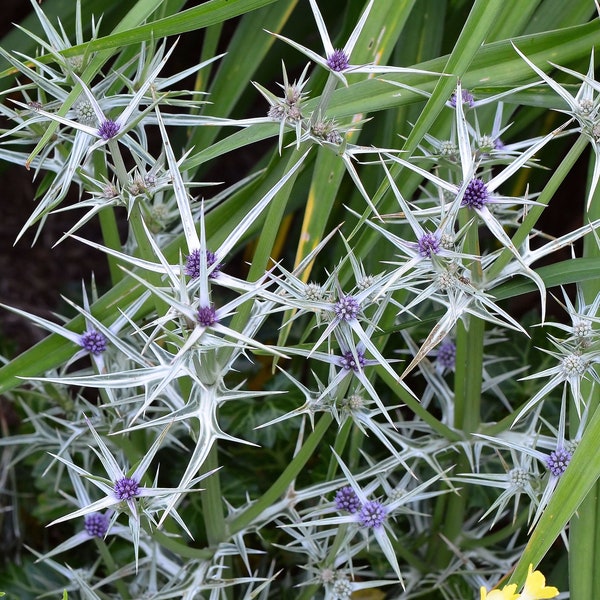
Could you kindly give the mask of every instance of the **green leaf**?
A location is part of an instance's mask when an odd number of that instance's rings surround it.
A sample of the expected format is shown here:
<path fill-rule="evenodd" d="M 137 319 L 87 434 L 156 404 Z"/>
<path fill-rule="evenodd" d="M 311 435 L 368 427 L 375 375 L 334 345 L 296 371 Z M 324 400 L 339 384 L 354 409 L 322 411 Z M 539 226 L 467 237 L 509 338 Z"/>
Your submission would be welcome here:
<path fill-rule="evenodd" d="M 580 282 L 597 280 L 600 276 L 600 262 L 595 258 L 578 258 L 547 265 L 534 270 L 543 280 L 547 288 Z M 492 291 L 495 298 L 499 300 L 505 299 L 522 295 L 527 293 L 536 291 L 536 285 L 529 279 L 520 278 L 520 279 L 502 284 Z"/>
<path fill-rule="evenodd" d="M 140 26 L 139 20 L 125 27 L 122 22 L 120 27 L 116 28 L 114 33 L 79 46 L 75 46 L 64 52 L 65 56 L 72 56 L 80 54 L 84 51 L 104 51 L 117 49 L 129 45 L 143 42 L 153 38 L 157 39 L 198 30 L 236 17 L 271 4 L 277 0 L 210 0 L 201 5 Z"/>

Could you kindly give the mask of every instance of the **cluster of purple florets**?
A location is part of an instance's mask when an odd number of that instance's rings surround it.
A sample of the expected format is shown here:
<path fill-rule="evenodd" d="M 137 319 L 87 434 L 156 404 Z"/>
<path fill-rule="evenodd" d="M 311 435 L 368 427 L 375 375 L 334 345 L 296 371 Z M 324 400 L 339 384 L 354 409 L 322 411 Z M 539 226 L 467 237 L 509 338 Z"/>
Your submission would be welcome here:
<path fill-rule="evenodd" d="M 112 120 L 108 119 L 106 121 L 102 122 L 98 130 L 98 135 L 103 139 L 107 141 L 115 137 L 118 133 L 120 129 L 120 124 Z"/>
<path fill-rule="evenodd" d="M 343 50 L 337 49 L 327 58 L 327 65 L 330 69 L 334 71 L 339 72 L 346 70 L 349 66 L 349 58 Z"/>
<path fill-rule="evenodd" d="M 200 308 L 197 313 L 197 318 L 200 325 L 204 327 L 210 327 L 217 323 L 218 319 L 217 314 L 215 308 L 211 305 Z"/>
<path fill-rule="evenodd" d="M 216 254 L 211 251 L 207 250 L 203 253 L 198 249 L 194 249 L 186 258 L 186 262 L 184 270 L 186 275 L 190 276 L 192 278 L 198 278 L 200 275 L 200 260 L 202 255 L 205 257 L 207 269 L 215 265 L 215 266 L 209 275 L 210 278 L 216 278 L 220 270 L 221 266 L 217 261 Z"/>
<path fill-rule="evenodd" d="M 467 186 L 464 193 L 461 205 L 474 209 L 482 209 L 489 201 L 489 192 L 485 183 L 480 178 L 475 178 L 470 181 Z"/>
<path fill-rule="evenodd" d="M 464 89 L 461 91 L 462 103 L 468 105 L 469 107 L 473 107 L 475 103 L 473 96 L 468 90 Z M 450 100 L 451 107 L 456 107 L 457 99 L 456 93 L 452 93 Z"/>
<path fill-rule="evenodd" d="M 361 506 L 361 502 L 356 493 L 351 486 L 345 486 L 337 491 L 334 500 L 337 509 L 341 511 L 345 511 L 353 514 L 357 512 Z"/>
<path fill-rule="evenodd" d="M 79 343 L 85 350 L 96 356 L 98 356 L 107 350 L 107 339 L 102 333 L 94 329 L 91 329 L 80 336 Z"/>
<path fill-rule="evenodd" d="M 554 476 L 558 477 L 564 473 L 573 455 L 565 447 L 559 447 L 546 458 L 547 467 Z"/>
<path fill-rule="evenodd" d="M 418 240 L 418 251 L 420 256 L 424 258 L 431 258 L 432 254 L 437 254 L 440 250 L 440 240 L 438 236 L 434 234 L 427 232 Z"/>
<path fill-rule="evenodd" d="M 455 368 L 456 350 L 456 346 L 454 342 L 450 340 L 448 340 L 441 343 L 438 348 L 436 357 L 437 363 L 442 369 L 447 369 L 451 370 Z"/>
<path fill-rule="evenodd" d="M 139 495 L 139 483 L 136 479 L 125 477 L 120 479 L 115 483 L 114 490 L 116 497 L 121 500 L 128 500 Z"/>
<path fill-rule="evenodd" d="M 346 486 L 337 491 L 334 501 L 337 509 L 343 511 L 353 514 L 358 514 L 358 521 L 362 527 L 369 528 L 378 528 L 382 526 L 387 515 L 387 510 L 385 506 L 378 501 L 368 501 L 362 504 L 355 491 L 351 486 Z"/>
<path fill-rule="evenodd" d="M 100 513 L 92 513 L 86 515 L 84 519 L 84 527 L 87 534 L 93 537 L 103 538 L 108 531 L 109 519 L 107 515 Z"/>
<path fill-rule="evenodd" d="M 363 352 L 356 350 L 356 358 L 351 351 L 345 352 L 340 359 L 340 364 L 344 370 L 352 370 L 357 372 L 363 368 L 366 364 L 366 360 Z"/>
<path fill-rule="evenodd" d="M 344 321 L 350 321 L 356 319 L 360 309 L 360 303 L 352 296 L 348 295 L 348 296 L 341 297 L 339 301 L 334 304 L 334 312 L 337 318 Z"/>

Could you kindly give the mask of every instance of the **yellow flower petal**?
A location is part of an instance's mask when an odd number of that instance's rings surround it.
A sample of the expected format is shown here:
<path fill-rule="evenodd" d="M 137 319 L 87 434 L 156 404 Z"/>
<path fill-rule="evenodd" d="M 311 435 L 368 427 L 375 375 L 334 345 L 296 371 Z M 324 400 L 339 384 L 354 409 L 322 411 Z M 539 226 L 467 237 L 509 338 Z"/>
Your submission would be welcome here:
<path fill-rule="evenodd" d="M 544 600 L 554 598 L 559 593 L 556 587 L 548 586 L 545 585 L 545 576 L 539 571 L 533 571 L 533 567 L 530 563 L 527 578 L 522 593 L 518 596 L 518 600 Z"/>
<path fill-rule="evenodd" d="M 495 589 L 488 593 L 485 588 L 486 587 L 481 587 L 480 590 L 481 600 L 517 600 L 518 596 L 515 592 L 516 591 L 516 587 L 515 583 L 510 585 L 506 586 L 501 590 Z"/>

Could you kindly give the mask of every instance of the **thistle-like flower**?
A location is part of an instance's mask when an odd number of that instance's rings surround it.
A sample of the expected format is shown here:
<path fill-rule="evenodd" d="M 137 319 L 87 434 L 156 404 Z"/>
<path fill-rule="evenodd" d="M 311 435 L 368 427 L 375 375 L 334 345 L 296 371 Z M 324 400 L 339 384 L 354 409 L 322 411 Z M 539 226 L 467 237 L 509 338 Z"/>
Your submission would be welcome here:
<path fill-rule="evenodd" d="M 89 428 L 97 447 L 96 453 L 109 477 L 107 478 L 100 477 L 80 467 L 67 458 L 53 454 L 56 459 L 67 466 L 73 473 L 85 478 L 104 493 L 104 497 L 53 521 L 50 525 L 80 517 L 88 517 L 90 529 L 99 531 L 100 522 L 98 517 L 90 517 L 110 508 L 112 514 L 104 532 L 108 532 L 117 519 L 120 513 L 125 512 L 129 517 L 129 527 L 134 545 L 137 563 L 142 514 L 152 523 L 156 522 L 153 516 L 157 509 L 144 499 L 166 498 L 184 492 L 191 492 L 193 489 L 162 488 L 154 486 L 144 486 L 142 482 L 151 463 L 167 435 L 168 427 L 158 436 L 136 468 L 127 471 L 123 470 L 109 448 L 88 421 Z M 187 528 L 175 509 L 171 507 L 170 514 L 189 535 Z M 89 532 L 86 521 L 86 532 Z"/>
<path fill-rule="evenodd" d="M 206 262 L 206 268 L 207 276 L 211 278 L 216 278 L 221 270 L 222 266 L 214 252 L 207 250 L 203 253 L 198 249 L 193 249 L 186 258 L 184 272 L 193 279 L 197 279 L 201 274 L 201 270 L 200 261 L 203 260 Z"/>
<path fill-rule="evenodd" d="M 456 352 L 456 344 L 451 340 L 446 340 L 438 345 L 436 356 L 436 367 L 440 372 L 453 371 L 455 366 Z"/>
<path fill-rule="evenodd" d="M 466 105 L 471 108 L 475 105 L 475 100 L 473 95 L 466 89 L 462 89 L 460 94 L 462 103 Z M 455 108 L 457 103 L 457 92 L 454 92 L 451 96 L 449 103 L 451 107 Z"/>
<path fill-rule="evenodd" d="M 361 507 L 361 503 L 354 489 L 350 486 L 346 486 L 340 489 L 339 489 L 335 496 L 334 502 L 338 510 L 347 512 L 354 515 Z"/>
<path fill-rule="evenodd" d="M 548 75 L 530 60 L 513 44 L 514 49 L 519 55 L 531 68 L 540 77 L 568 104 L 569 110 L 560 110 L 578 121 L 581 130 L 589 139 L 595 155 L 595 161 L 587 201 L 588 210 L 600 179 L 600 83 L 595 80 L 594 57 L 594 49 L 591 50 L 589 68 L 585 75 L 555 64 L 549 63 L 554 67 L 581 80 L 582 84 L 574 96 L 564 87 Z"/>
<path fill-rule="evenodd" d="M 326 69 L 346 85 L 347 81 L 344 75 L 346 73 L 417 73 L 433 75 L 429 72 L 417 69 L 371 64 L 359 65 L 351 64 L 351 56 L 360 34 L 366 23 L 370 12 L 374 4 L 374 0 L 369 2 L 343 48 L 334 48 L 325 23 L 317 4 L 316 0 L 309 0 L 325 52 L 325 57 L 289 38 L 276 33 L 272 34 L 286 42 L 309 58 L 315 63 Z"/>
<path fill-rule="evenodd" d="M 83 333 L 78 333 L 47 319 L 10 306 L 0 304 L 3 308 L 27 318 L 40 327 L 67 339 L 81 349 L 73 354 L 67 365 L 88 354 L 99 372 L 103 372 L 106 366 L 104 356 L 110 345 L 136 361 L 139 354 L 119 336 L 119 332 L 128 324 L 130 318 L 134 316 L 148 296 L 146 292 L 128 307 L 111 325 L 106 326 L 92 315 L 86 289 L 82 286 L 84 307 L 79 307 L 65 297 L 64 300 L 76 309 L 85 318 L 86 328 Z"/>
<path fill-rule="evenodd" d="M 89 153 L 114 139 L 122 137 L 138 123 L 141 117 L 132 118 L 134 112 L 138 110 L 142 99 L 169 58 L 174 48 L 174 45 L 166 54 L 162 61 L 149 73 L 137 92 L 115 120 L 105 114 L 94 94 L 85 82 L 73 73 L 73 77 L 81 88 L 95 115 L 99 125 L 95 127 L 88 125 L 76 120 L 69 119 L 58 114 L 49 112 L 43 109 L 38 109 L 38 113 L 49 119 L 83 132 L 98 139 L 88 150 Z M 21 106 L 27 106 L 19 102 L 15 102 Z"/>
<path fill-rule="evenodd" d="M 296 135 L 296 144 L 299 144 L 302 136 L 303 122 L 305 116 L 303 113 L 303 103 L 308 93 L 303 90 L 308 81 L 307 77 L 307 73 L 309 65 L 307 64 L 298 80 L 290 84 L 285 66 L 282 62 L 283 76 L 283 84 L 279 84 L 284 93 L 282 98 L 277 96 L 256 82 L 252 82 L 253 84 L 268 102 L 270 106 L 268 113 L 268 118 L 280 122 L 279 137 L 279 151 L 281 155 L 283 139 L 286 125 L 295 129 Z M 259 122 L 262 120 L 250 120 L 249 123 L 254 122 Z"/>
<path fill-rule="evenodd" d="M 519 156 L 514 158 L 506 167 L 487 180 L 478 174 L 479 158 L 469 142 L 471 134 L 465 117 L 462 103 L 457 103 L 455 109 L 455 121 L 458 140 L 462 181 L 458 183 L 444 180 L 435 174 L 395 155 L 387 154 L 388 159 L 409 169 L 435 184 L 439 189 L 453 197 L 447 208 L 445 220 L 451 230 L 461 208 L 471 210 L 482 220 L 489 230 L 504 247 L 508 249 L 519 263 L 522 274 L 530 278 L 537 285 L 541 298 L 543 319 L 545 314 L 545 287 L 543 281 L 526 263 L 499 220 L 489 208 L 492 204 L 510 205 L 521 204 L 525 206 L 533 203 L 529 199 L 504 196 L 496 193 L 499 187 L 523 166 L 544 146 L 558 135 L 563 128 L 561 127 L 540 139 Z M 457 94 L 463 93 L 459 82 Z"/>
<path fill-rule="evenodd" d="M 525 380 L 546 377 L 550 378 L 542 388 L 522 407 L 515 421 L 519 420 L 548 395 L 555 387 L 563 387 L 563 397 L 568 387 L 579 416 L 586 405 L 581 389 L 582 378 L 588 378 L 600 384 L 600 377 L 596 371 L 595 367 L 600 361 L 600 350 L 591 348 L 584 350 L 574 350 L 567 344 L 559 342 L 551 338 L 551 342 L 557 350 L 542 350 L 556 359 L 556 364 L 552 367 L 531 375 L 521 378 Z M 563 413 L 561 421 L 566 417 Z"/>
<path fill-rule="evenodd" d="M 93 355 L 98 356 L 107 350 L 107 340 L 105 335 L 98 331 L 92 328 L 90 329 L 80 336 L 79 343 L 83 348 Z"/>
<path fill-rule="evenodd" d="M 358 300 L 353 296 L 347 295 L 342 297 L 334 304 L 333 311 L 336 317 L 337 318 L 342 321 L 352 321 L 356 319 L 360 311 L 360 305 Z"/>
<path fill-rule="evenodd" d="M 555 477 L 560 477 L 565 471 L 572 457 L 572 453 L 563 447 L 559 447 L 550 453 L 546 459 L 546 463 L 549 470 Z"/>
<path fill-rule="evenodd" d="M 338 491 L 333 507 L 336 511 L 342 511 L 348 514 L 331 517 L 323 517 L 317 513 L 313 519 L 309 518 L 293 525 L 302 528 L 315 526 L 324 527 L 329 525 L 352 524 L 366 536 L 372 536 L 380 547 L 400 581 L 403 583 L 402 575 L 396 554 L 393 549 L 389 536 L 393 534 L 389 526 L 388 519 L 399 506 L 405 502 L 402 498 L 398 498 L 384 502 L 374 499 L 369 499 L 367 495 L 370 489 L 378 487 L 379 483 L 375 482 L 373 486 L 363 489 L 338 455 L 334 453 L 337 460 L 349 484 Z"/>
<path fill-rule="evenodd" d="M 91 537 L 97 537 L 102 538 L 107 534 L 109 525 L 109 518 L 107 514 L 98 512 L 99 513 L 91 513 L 84 516 L 84 528 L 87 534 Z"/>

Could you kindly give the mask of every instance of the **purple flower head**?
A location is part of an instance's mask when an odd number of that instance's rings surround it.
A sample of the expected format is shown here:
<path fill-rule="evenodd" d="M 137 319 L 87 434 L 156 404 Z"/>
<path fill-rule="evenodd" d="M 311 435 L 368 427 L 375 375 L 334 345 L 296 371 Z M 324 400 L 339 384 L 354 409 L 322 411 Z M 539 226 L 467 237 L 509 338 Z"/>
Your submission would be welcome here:
<path fill-rule="evenodd" d="M 454 342 L 450 340 L 447 340 L 439 345 L 437 352 L 437 363 L 444 369 L 453 369 L 455 365 L 456 351 L 456 346 Z"/>
<path fill-rule="evenodd" d="M 102 333 L 94 329 L 91 329 L 80 336 L 79 344 L 86 350 L 92 354 L 98 356 L 107 350 L 107 339 Z"/>
<path fill-rule="evenodd" d="M 198 310 L 197 315 L 198 321 L 201 326 L 208 327 L 212 326 L 219 321 L 215 309 L 212 305 L 208 305 L 210 306 L 202 307 Z"/>
<path fill-rule="evenodd" d="M 339 72 L 346 70 L 349 66 L 349 58 L 343 50 L 337 49 L 328 57 L 327 61 L 327 65 L 330 69 L 334 71 Z"/>
<path fill-rule="evenodd" d="M 84 516 L 84 527 L 87 534 L 93 537 L 103 538 L 108 531 L 109 519 L 107 515 L 100 513 L 91 513 Z"/>
<path fill-rule="evenodd" d="M 462 99 L 463 104 L 467 104 L 470 108 L 474 106 L 474 98 L 472 94 L 467 90 L 463 89 L 461 93 Z M 450 102 L 453 107 L 456 107 L 456 103 L 457 99 L 456 97 L 456 93 L 453 93 L 450 98 Z"/>
<path fill-rule="evenodd" d="M 191 252 L 186 258 L 186 264 L 184 270 L 186 274 L 193 278 L 198 278 L 200 274 L 200 262 L 201 254 L 200 250 L 196 249 Z M 208 277 L 212 278 L 216 278 L 221 267 L 217 260 L 216 254 L 206 249 L 205 253 L 207 268 L 209 268 L 216 263 L 217 263 L 213 270 Z"/>
<path fill-rule="evenodd" d="M 359 523 L 364 527 L 378 528 L 381 527 L 385 520 L 387 513 L 385 506 L 378 501 L 367 501 L 362 507 L 359 512 Z"/>
<path fill-rule="evenodd" d="M 356 372 L 365 367 L 366 361 L 364 357 L 364 353 L 358 350 L 357 349 L 356 354 L 358 360 L 356 360 L 352 352 L 350 351 L 345 352 L 339 361 L 341 366 L 346 370 L 352 370 Z"/>
<path fill-rule="evenodd" d="M 119 131 L 120 127 L 119 123 L 109 119 L 105 120 L 107 121 L 102 122 L 98 130 L 98 134 L 101 138 L 105 140 L 109 140 L 115 137 Z"/>
<path fill-rule="evenodd" d="M 494 149 L 497 150 L 501 151 L 505 149 L 505 145 L 500 138 L 496 138 L 494 141 Z"/>
<path fill-rule="evenodd" d="M 467 186 L 462 201 L 461 206 L 465 206 L 474 209 L 482 209 L 489 201 L 489 192 L 485 183 L 480 178 L 475 178 L 470 181 Z"/>
<path fill-rule="evenodd" d="M 334 306 L 334 310 L 335 314 L 340 320 L 349 321 L 356 319 L 360 308 L 359 302 L 352 296 L 343 296 Z"/>
<path fill-rule="evenodd" d="M 558 477 L 564 473 L 573 455 L 565 447 L 559 447 L 546 458 L 546 464 L 551 473 L 556 477 Z"/>
<path fill-rule="evenodd" d="M 125 477 L 118 480 L 115 484 L 114 489 L 116 497 L 121 500 L 128 500 L 138 495 L 139 493 L 139 482 L 131 478 Z"/>
<path fill-rule="evenodd" d="M 421 257 L 426 258 L 431 258 L 432 254 L 437 254 L 440 249 L 440 241 L 438 237 L 434 234 L 427 232 L 418 240 L 418 251 Z"/>
<path fill-rule="evenodd" d="M 337 510 L 344 511 L 354 514 L 360 509 L 361 503 L 357 495 L 351 486 L 345 486 L 337 491 L 334 500 Z"/>

